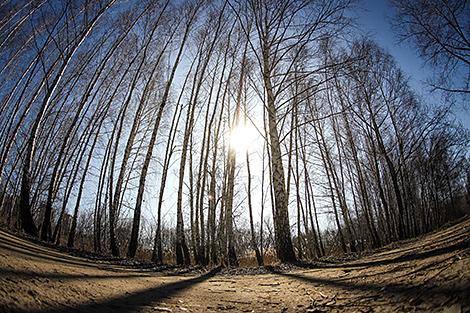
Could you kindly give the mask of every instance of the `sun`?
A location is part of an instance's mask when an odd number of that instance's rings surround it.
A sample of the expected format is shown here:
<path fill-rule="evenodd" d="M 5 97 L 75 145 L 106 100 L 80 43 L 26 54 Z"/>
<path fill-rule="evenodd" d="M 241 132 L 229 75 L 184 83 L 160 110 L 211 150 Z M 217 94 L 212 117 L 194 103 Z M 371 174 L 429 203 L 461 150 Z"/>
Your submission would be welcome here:
<path fill-rule="evenodd" d="M 241 123 L 233 128 L 230 132 L 230 148 L 237 152 L 245 152 L 249 150 L 250 146 L 252 146 L 256 140 L 258 135 L 256 130 L 254 126 L 250 124 L 245 123 Z"/>

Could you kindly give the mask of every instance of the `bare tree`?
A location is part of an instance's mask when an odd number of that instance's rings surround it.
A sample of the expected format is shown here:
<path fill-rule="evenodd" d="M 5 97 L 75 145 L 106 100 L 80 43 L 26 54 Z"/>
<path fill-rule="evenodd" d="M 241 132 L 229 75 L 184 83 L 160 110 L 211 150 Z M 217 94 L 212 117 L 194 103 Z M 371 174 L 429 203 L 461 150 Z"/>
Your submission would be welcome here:
<path fill-rule="evenodd" d="M 453 0 L 449 1 L 441 1 L 437 0 L 423 1 L 390 0 L 391 5 L 395 8 L 395 14 L 392 23 L 400 41 L 407 41 L 415 46 L 419 54 L 425 61 L 438 69 L 438 73 L 432 86 L 437 89 L 447 92 L 469 94 L 470 90 L 470 56 L 468 52 L 470 48 L 470 22 L 468 18 L 470 14 L 470 3 L 466 1 Z"/>

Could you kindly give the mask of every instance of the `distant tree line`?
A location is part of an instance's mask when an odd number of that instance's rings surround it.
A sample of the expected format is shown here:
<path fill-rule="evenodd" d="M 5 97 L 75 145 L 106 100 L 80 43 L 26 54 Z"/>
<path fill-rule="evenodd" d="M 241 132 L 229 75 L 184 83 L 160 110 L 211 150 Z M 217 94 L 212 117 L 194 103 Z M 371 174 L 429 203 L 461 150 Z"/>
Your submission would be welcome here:
<path fill-rule="evenodd" d="M 354 34 L 350 17 L 355 4 L 350 0 L 284 1 L 250 0 L 132 1 L 106 0 L 92 1 L 26 0 L 0 3 L 0 210 L 2 225 L 55 244 L 132 258 L 147 255 L 156 263 L 239 265 L 241 259 L 253 255 L 260 266 L 272 252 L 281 263 L 313 259 L 336 253 L 355 253 L 425 233 L 469 212 L 470 201 L 469 131 L 453 121 L 449 103 L 421 98 L 415 93 L 393 57 L 374 42 Z M 459 29 L 451 18 L 449 23 L 464 48 L 444 46 L 445 37 L 432 44 L 432 36 L 416 30 L 403 1 L 393 1 L 400 10 L 395 21 L 408 24 L 424 57 L 430 53 L 436 64 L 468 66 L 468 28 Z M 230 138 L 230 132 L 245 125 L 255 128 L 263 144 L 241 151 Z M 468 79 L 456 91 L 445 85 L 436 85 L 443 91 L 468 93 Z M 444 49 L 444 57 L 435 56 Z"/>

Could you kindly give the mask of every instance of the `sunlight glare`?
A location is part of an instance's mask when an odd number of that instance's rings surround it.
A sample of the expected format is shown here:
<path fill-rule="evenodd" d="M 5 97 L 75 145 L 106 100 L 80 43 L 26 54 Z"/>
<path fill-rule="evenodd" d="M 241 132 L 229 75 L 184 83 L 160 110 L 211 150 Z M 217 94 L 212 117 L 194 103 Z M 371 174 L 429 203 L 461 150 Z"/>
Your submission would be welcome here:
<path fill-rule="evenodd" d="M 241 123 L 230 131 L 230 147 L 237 152 L 246 152 L 254 143 L 257 138 L 257 131 L 254 126 L 250 124 Z"/>

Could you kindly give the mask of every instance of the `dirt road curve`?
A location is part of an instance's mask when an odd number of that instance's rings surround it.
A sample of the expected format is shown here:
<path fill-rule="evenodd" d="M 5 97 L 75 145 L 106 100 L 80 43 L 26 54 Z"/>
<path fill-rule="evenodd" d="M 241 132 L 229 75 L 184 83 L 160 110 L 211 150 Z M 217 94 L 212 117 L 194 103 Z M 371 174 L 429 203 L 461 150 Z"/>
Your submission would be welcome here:
<path fill-rule="evenodd" d="M 425 237 L 402 244 L 396 249 L 389 248 L 363 259 L 347 263 L 322 263 L 312 269 L 302 269 L 258 275 L 232 275 L 208 272 L 201 275 L 177 276 L 127 268 L 106 263 L 99 263 L 65 254 L 23 240 L 4 232 L 0 232 L 0 312 L 33 312 L 42 313 L 65 312 L 290 312 L 440 312 L 452 313 L 470 312 L 470 218 L 460 223 Z"/>

